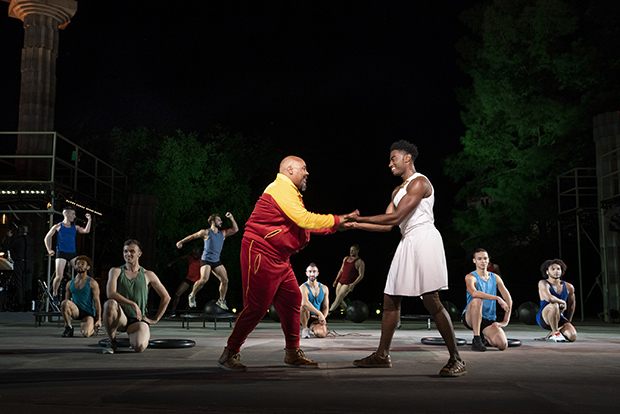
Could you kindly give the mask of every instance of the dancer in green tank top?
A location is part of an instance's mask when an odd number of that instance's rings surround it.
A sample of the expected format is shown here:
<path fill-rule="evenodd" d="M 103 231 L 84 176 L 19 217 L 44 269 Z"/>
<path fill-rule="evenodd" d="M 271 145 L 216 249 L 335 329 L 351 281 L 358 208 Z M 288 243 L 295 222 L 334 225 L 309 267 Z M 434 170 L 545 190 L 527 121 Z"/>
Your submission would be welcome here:
<path fill-rule="evenodd" d="M 106 290 L 108 298 L 104 306 L 103 318 L 105 327 L 110 340 L 108 346 L 104 349 L 104 353 L 113 354 L 116 350 L 116 331 L 127 332 L 131 347 L 137 352 L 142 352 L 147 348 L 150 338 L 150 325 L 157 323 L 163 315 L 170 300 L 169 294 L 154 272 L 146 270 L 139 265 L 139 257 L 143 254 L 140 244 L 137 240 L 129 239 L 124 243 L 123 254 L 126 265 L 110 269 Z M 152 319 L 146 315 L 149 286 L 160 296 L 158 312 Z"/>

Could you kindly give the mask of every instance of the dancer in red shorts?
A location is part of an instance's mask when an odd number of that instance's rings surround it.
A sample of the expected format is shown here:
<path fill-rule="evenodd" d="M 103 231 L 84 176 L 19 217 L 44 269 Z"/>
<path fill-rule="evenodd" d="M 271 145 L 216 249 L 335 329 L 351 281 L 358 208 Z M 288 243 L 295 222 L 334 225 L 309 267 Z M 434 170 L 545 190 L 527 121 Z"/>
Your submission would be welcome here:
<path fill-rule="evenodd" d="M 330 234 L 337 230 L 345 230 L 343 216 L 315 214 L 307 211 L 302 200 L 301 192 L 306 189 L 308 173 L 305 162 L 301 158 L 290 156 L 281 161 L 279 173 L 274 182 L 269 185 L 256 203 L 255 208 L 246 224 L 241 250 L 241 264 L 244 307 L 238 317 L 225 349 L 218 361 L 219 367 L 231 371 L 244 371 L 248 368 L 239 362 L 240 356 L 239 351 L 248 336 L 264 316 L 272 302 L 280 319 L 285 338 L 286 348 L 285 363 L 293 366 L 310 367 L 318 367 L 318 363 L 306 358 L 299 346 L 299 336 L 301 293 L 289 260 L 290 256 L 305 247 L 310 238 L 310 234 Z"/>

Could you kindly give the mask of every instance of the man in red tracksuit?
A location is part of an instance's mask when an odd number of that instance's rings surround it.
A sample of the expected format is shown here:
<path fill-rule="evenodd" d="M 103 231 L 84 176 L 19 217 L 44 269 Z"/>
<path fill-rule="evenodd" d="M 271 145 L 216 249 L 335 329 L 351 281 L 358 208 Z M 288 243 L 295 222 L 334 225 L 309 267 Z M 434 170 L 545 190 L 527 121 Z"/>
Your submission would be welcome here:
<path fill-rule="evenodd" d="M 299 336 L 301 293 L 289 260 L 290 256 L 305 247 L 309 240 L 311 234 L 331 234 L 339 227 L 343 228 L 343 216 L 314 214 L 306 210 L 300 192 L 306 189 L 308 173 L 305 162 L 301 158 L 290 156 L 281 161 L 279 173 L 274 182 L 269 185 L 256 203 L 255 208 L 246 224 L 240 255 L 241 264 L 244 307 L 238 317 L 225 349 L 218 361 L 219 367 L 231 371 L 246 371 L 247 367 L 239 362 L 240 356 L 239 351 L 248 336 L 264 316 L 272 302 L 280 319 L 286 342 L 286 350 L 285 363 L 293 366 L 310 367 L 318 367 L 318 363 L 306 358 L 299 346 Z"/>

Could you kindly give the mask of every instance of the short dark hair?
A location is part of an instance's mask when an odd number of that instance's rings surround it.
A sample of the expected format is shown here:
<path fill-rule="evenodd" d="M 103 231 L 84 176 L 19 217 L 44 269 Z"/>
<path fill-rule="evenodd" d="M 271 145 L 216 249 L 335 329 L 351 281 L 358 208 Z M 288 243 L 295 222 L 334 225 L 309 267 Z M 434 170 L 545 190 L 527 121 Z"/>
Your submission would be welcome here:
<path fill-rule="evenodd" d="M 128 246 L 132 244 L 134 244 L 138 246 L 141 252 L 142 250 L 142 246 L 140 242 L 138 240 L 134 239 L 129 239 L 125 241 L 123 246 Z"/>
<path fill-rule="evenodd" d="M 218 213 L 214 213 L 209 216 L 208 221 L 210 223 L 214 222 L 216 217 L 220 217 L 221 219 L 221 217 Z"/>
<path fill-rule="evenodd" d="M 88 266 L 92 268 L 92 262 L 90 258 L 88 256 L 84 255 L 81 255 L 76 258 L 76 264 L 78 260 L 79 261 L 83 261 L 86 262 Z"/>
<path fill-rule="evenodd" d="M 74 211 L 74 212 L 76 211 L 74 207 L 72 206 L 67 206 L 63 208 L 62 212 L 63 214 L 67 211 Z"/>
<path fill-rule="evenodd" d="M 556 264 L 560 266 L 562 271 L 561 275 L 562 277 L 565 273 L 567 269 L 567 265 L 560 259 L 555 258 L 557 259 L 553 259 L 547 260 L 542 264 L 540 269 L 542 274 L 543 278 L 546 279 L 548 278 L 547 271 L 552 265 Z"/>
<path fill-rule="evenodd" d="M 312 262 L 306 267 L 315 267 L 319 268 L 318 267 L 314 262 Z"/>
<path fill-rule="evenodd" d="M 397 150 L 411 155 L 412 159 L 412 163 L 416 159 L 418 155 L 418 151 L 417 147 L 413 144 L 407 141 L 403 140 L 398 141 L 393 143 L 390 148 L 390 152 Z"/>
<path fill-rule="evenodd" d="M 478 253 L 482 252 L 486 252 L 488 255 L 488 251 L 486 249 L 482 248 L 478 248 L 476 249 L 475 249 L 473 253 L 473 256 L 475 259 L 475 255 Z"/>
<path fill-rule="evenodd" d="M 350 247 L 353 247 L 357 249 L 359 253 L 360 248 L 358 244 L 354 244 Z"/>

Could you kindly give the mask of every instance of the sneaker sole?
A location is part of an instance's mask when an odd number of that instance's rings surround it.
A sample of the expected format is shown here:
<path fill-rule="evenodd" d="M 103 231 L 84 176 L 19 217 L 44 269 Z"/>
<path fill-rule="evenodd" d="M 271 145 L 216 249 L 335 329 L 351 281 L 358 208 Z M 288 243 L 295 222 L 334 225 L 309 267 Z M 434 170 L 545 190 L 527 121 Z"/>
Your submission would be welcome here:
<path fill-rule="evenodd" d="M 318 369 L 319 367 L 319 365 L 318 364 L 314 365 L 309 365 L 311 364 L 305 365 L 298 365 L 286 363 L 288 366 L 298 368 L 314 369 Z"/>
<path fill-rule="evenodd" d="M 226 371 L 231 372 L 245 372 L 247 371 L 247 367 L 241 368 L 230 368 L 218 362 L 218 367 Z"/>
<path fill-rule="evenodd" d="M 356 364 L 354 361 L 353 365 L 357 367 L 364 368 L 392 368 L 392 364 L 371 365 Z"/>
<path fill-rule="evenodd" d="M 446 374 L 440 373 L 440 376 L 443 377 L 458 377 L 463 376 L 467 374 L 467 371 L 463 371 L 465 372 L 457 373 L 450 373 Z"/>

